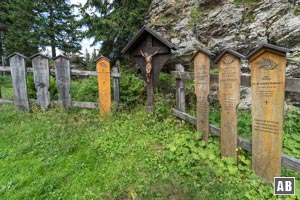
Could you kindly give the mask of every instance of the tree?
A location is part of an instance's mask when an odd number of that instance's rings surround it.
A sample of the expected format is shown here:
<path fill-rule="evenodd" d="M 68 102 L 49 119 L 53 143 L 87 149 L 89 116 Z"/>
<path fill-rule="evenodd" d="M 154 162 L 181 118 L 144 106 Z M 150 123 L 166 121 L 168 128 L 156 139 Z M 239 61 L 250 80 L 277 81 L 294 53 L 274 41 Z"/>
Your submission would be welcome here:
<path fill-rule="evenodd" d="M 37 38 L 32 28 L 32 23 L 34 20 L 34 15 L 32 11 L 33 6 L 31 2 L 19 0 L 12 0 L 8 1 L 1 2 L 0 7 L 0 34 L 1 38 L 0 42 L 1 46 L 0 51 L 1 55 L 7 55 L 16 51 L 23 54 L 28 55 L 32 55 L 32 53 L 37 52 L 38 43 Z"/>
<path fill-rule="evenodd" d="M 53 0 L 49 1 L 39 0 L 35 0 L 36 2 L 34 11 L 35 15 L 35 23 L 33 28 L 38 35 L 40 39 L 39 43 L 41 47 L 51 46 L 52 57 L 56 57 L 56 47 L 65 52 L 78 52 L 81 47 L 79 41 L 81 40 L 81 36 L 79 28 L 79 24 L 76 20 L 76 15 L 73 14 L 74 5 L 73 7 L 68 0 Z"/>
<path fill-rule="evenodd" d="M 85 35 L 90 38 L 94 37 L 94 43 L 101 43 L 101 48 L 100 53 L 108 56 L 113 59 L 121 57 L 120 53 L 122 49 L 140 28 L 143 24 L 145 15 L 151 1 L 149 0 L 101 0 L 103 1 L 95 0 L 88 0 L 81 10 L 82 16 L 83 14 L 82 24 L 86 26 L 87 28 Z"/>

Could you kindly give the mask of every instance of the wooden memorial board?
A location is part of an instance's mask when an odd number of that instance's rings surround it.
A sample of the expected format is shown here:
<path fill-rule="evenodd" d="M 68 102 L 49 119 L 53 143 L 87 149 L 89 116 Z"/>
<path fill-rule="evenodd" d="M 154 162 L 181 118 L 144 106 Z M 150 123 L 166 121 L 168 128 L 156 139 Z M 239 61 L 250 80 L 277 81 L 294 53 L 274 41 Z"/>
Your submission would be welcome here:
<path fill-rule="evenodd" d="M 244 59 L 244 56 L 232 50 L 226 50 L 215 60 L 218 62 L 219 70 L 219 92 L 218 96 L 221 107 L 221 153 L 222 157 L 230 156 L 236 159 L 237 157 L 237 107 L 240 101 L 240 59 Z"/>
<path fill-rule="evenodd" d="M 110 60 L 103 56 L 102 56 L 96 60 L 97 69 L 98 77 L 98 82 L 100 109 L 100 116 L 103 117 L 107 116 L 111 111 L 111 96 L 110 77 Z"/>
<path fill-rule="evenodd" d="M 120 99 L 119 90 L 119 79 L 121 76 L 120 69 L 119 71 L 120 67 L 120 63 L 118 60 L 115 65 L 112 69 L 112 73 L 111 75 L 113 79 L 113 85 L 114 101 L 117 107 L 118 106 L 119 106 Z"/>
<path fill-rule="evenodd" d="M 12 81 L 14 92 L 14 102 L 16 109 L 21 111 L 28 112 L 29 112 L 29 103 L 27 89 L 26 77 L 25 58 L 27 58 L 23 55 L 18 53 L 14 53 L 8 56 L 10 64 L 11 71 Z"/>
<path fill-rule="evenodd" d="M 71 83 L 70 70 L 70 59 L 62 55 L 56 56 L 58 57 L 53 58 L 55 66 L 55 70 L 56 80 L 57 85 L 59 94 L 59 100 L 61 100 L 64 107 L 64 108 L 68 110 L 71 106 L 71 102 L 70 87 Z"/>
<path fill-rule="evenodd" d="M 194 72 L 195 88 L 195 92 L 197 99 L 197 130 L 202 132 L 202 138 L 205 142 L 207 146 L 208 143 L 209 129 L 209 111 L 208 98 L 210 87 L 210 60 L 209 56 L 213 55 L 211 53 L 204 50 L 200 50 L 195 54 L 194 59 Z"/>
<path fill-rule="evenodd" d="M 175 49 L 174 45 L 169 42 L 162 37 L 154 30 L 144 25 L 132 40 L 126 45 L 122 51 L 122 53 L 130 52 L 134 57 L 135 62 L 139 65 L 143 78 L 147 85 L 147 104 L 148 112 L 153 113 L 154 111 L 154 87 L 158 80 L 160 71 L 171 55 L 171 49 Z"/>
<path fill-rule="evenodd" d="M 49 80 L 49 72 L 48 57 L 45 56 L 41 54 L 36 54 L 32 56 L 31 55 L 33 69 L 33 73 L 34 77 L 35 87 L 37 91 L 37 101 L 40 106 L 42 111 L 46 111 L 47 110 L 50 103 L 50 99 L 49 86 L 50 85 Z"/>
<path fill-rule="evenodd" d="M 272 45 L 266 44 L 256 49 L 248 56 L 251 66 L 251 81 L 252 103 L 252 165 L 255 172 L 259 176 L 267 183 L 271 183 L 274 177 L 280 176 L 281 170 L 282 138 L 284 102 L 285 80 L 286 58 L 286 53 L 290 50 Z"/>

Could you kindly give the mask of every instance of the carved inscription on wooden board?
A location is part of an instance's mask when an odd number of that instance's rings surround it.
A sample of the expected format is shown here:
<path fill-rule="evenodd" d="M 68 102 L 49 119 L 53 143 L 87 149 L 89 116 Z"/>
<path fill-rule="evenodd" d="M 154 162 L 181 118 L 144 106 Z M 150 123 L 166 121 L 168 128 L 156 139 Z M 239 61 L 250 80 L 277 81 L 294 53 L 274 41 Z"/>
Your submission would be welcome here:
<path fill-rule="evenodd" d="M 50 94 L 48 90 L 49 88 L 49 71 L 48 60 L 46 57 L 40 56 L 35 56 L 32 61 L 33 69 L 33 73 L 34 77 L 35 87 L 37 91 L 37 99 L 38 103 L 41 107 L 42 112 L 43 111 L 46 111 L 50 103 Z"/>
<path fill-rule="evenodd" d="M 59 56 L 55 58 L 54 59 L 55 63 L 55 67 L 56 81 L 58 89 L 59 94 L 59 98 L 62 102 L 65 109 L 69 109 L 71 106 L 71 101 L 70 86 L 71 84 L 70 63 L 69 59 L 63 56 Z"/>
<path fill-rule="evenodd" d="M 104 117 L 111 112 L 111 97 L 110 78 L 110 62 L 107 58 L 103 57 L 101 57 L 97 62 L 98 83 L 99 92 L 100 112 L 100 116 L 103 117 Z"/>
<path fill-rule="evenodd" d="M 205 54 L 201 52 L 198 52 L 194 59 L 194 66 L 195 92 L 197 99 L 197 130 L 202 132 L 202 137 L 206 143 L 207 144 L 208 143 L 209 127 L 209 114 L 208 99 L 209 91 L 210 73 L 209 75 L 210 69 L 210 61 L 209 57 Z"/>
<path fill-rule="evenodd" d="M 237 158 L 237 150 L 236 152 L 237 144 L 237 114 L 236 109 L 240 101 L 240 59 L 230 54 L 226 53 L 219 62 L 219 99 L 221 106 L 221 154 L 225 157 L 229 156 Z"/>
<path fill-rule="evenodd" d="M 269 183 L 273 181 L 273 177 L 280 176 L 281 166 L 282 139 L 283 114 L 285 79 L 285 73 L 286 61 L 285 56 L 283 56 L 269 52 L 264 52 L 251 61 L 251 80 L 252 102 L 252 159 L 253 168 L 258 176 L 260 176 L 265 182 Z"/>
<path fill-rule="evenodd" d="M 14 90 L 14 103 L 17 110 L 23 111 L 25 112 L 29 112 L 29 103 L 27 91 L 26 74 L 25 63 L 24 56 L 16 53 L 9 58 L 10 66 L 11 70 L 12 82 Z"/>

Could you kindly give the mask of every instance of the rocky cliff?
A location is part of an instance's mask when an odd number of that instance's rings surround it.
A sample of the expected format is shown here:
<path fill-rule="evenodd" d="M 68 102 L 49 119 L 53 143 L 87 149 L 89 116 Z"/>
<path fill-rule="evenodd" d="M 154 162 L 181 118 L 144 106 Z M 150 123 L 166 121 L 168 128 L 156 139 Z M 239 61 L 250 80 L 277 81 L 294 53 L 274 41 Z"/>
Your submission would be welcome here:
<path fill-rule="evenodd" d="M 153 0 L 150 7 L 148 15 L 146 19 L 146 24 L 153 28 L 178 47 L 178 50 L 174 51 L 168 66 L 170 70 L 174 70 L 174 63 L 182 63 L 187 69 L 192 70 L 192 63 L 191 59 L 198 48 L 203 48 L 217 55 L 224 49 L 230 48 L 246 55 L 254 48 L 262 43 L 269 43 L 288 48 L 292 50 L 288 55 L 287 76 L 300 78 L 300 0 L 186 0 Z M 247 108 L 251 100 L 247 94 L 249 93 L 249 87 L 241 91 L 244 95 L 241 106 Z M 299 95 L 291 94 L 290 101 L 300 101 Z M 249 72 L 249 67 L 246 63 L 242 69 L 243 72 Z"/>
<path fill-rule="evenodd" d="M 153 0 L 151 4 L 146 22 L 148 25 L 160 33 L 167 39 L 177 46 L 178 50 L 174 51 L 174 55 L 170 61 L 171 64 L 177 63 L 181 63 L 187 67 L 191 66 L 190 59 L 198 47 L 203 48 L 217 54 L 223 49 L 230 48 L 235 50 L 243 54 L 247 54 L 248 52 L 259 44 L 266 42 L 291 49 L 293 52 L 288 55 L 288 63 L 287 75 L 294 77 L 300 77 L 300 0 L 202 0 Z"/>

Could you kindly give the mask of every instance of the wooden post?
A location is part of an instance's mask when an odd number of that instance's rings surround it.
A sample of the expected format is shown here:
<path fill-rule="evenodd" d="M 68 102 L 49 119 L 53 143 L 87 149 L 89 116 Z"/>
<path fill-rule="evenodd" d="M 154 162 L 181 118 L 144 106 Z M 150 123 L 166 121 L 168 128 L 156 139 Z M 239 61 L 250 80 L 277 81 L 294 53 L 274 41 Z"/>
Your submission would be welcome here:
<path fill-rule="evenodd" d="M 251 66 L 251 81 L 252 103 L 252 165 L 255 172 L 259 176 L 267 183 L 271 183 L 274 177 L 280 176 L 281 172 L 282 137 L 284 100 L 285 80 L 286 58 L 286 53 L 290 50 L 272 45 L 265 44 L 258 48 L 248 56 Z"/>
<path fill-rule="evenodd" d="M 181 78 L 176 78 L 176 108 L 181 111 L 184 112 L 185 112 L 186 108 L 185 103 L 185 89 L 184 80 L 180 79 Z M 180 64 L 176 64 L 175 66 L 175 70 L 180 72 L 184 72 L 184 66 Z"/>
<path fill-rule="evenodd" d="M 207 146 L 208 143 L 209 129 L 209 111 L 208 98 L 210 86 L 210 60 L 209 56 L 212 54 L 204 50 L 199 50 L 194 57 L 194 72 L 195 88 L 195 92 L 197 99 L 197 131 L 201 131 L 202 133 L 202 138 L 205 142 Z"/>
<path fill-rule="evenodd" d="M 67 111 L 71 106 L 71 102 L 70 87 L 71 83 L 70 70 L 70 59 L 62 55 L 56 56 L 58 57 L 53 58 L 55 66 L 55 70 L 56 80 L 57 85 L 59 94 L 59 100 L 61 100 L 64 107 Z"/>
<path fill-rule="evenodd" d="M 27 90 L 26 76 L 25 61 L 25 56 L 21 54 L 17 53 L 14 53 L 9 56 L 8 56 L 10 64 L 12 80 L 14 91 L 14 102 L 16 109 L 21 111 L 28 112 L 29 112 L 29 104 Z"/>
<path fill-rule="evenodd" d="M 50 99 L 49 86 L 50 85 L 49 80 L 49 72 L 48 57 L 45 56 L 41 54 L 36 54 L 32 56 L 31 55 L 33 69 L 33 73 L 34 77 L 35 87 L 37 91 L 37 101 L 40 106 L 42 111 L 46 111 L 47 110 L 50 103 Z"/>
<path fill-rule="evenodd" d="M 240 101 L 240 59 L 244 59 L 244 56 L 234 51 L 230 50 L 226 50 L 215 60 L 218 62 L 219 70 L 219 92 L 218 96 L 221 107 L 221 153 L 222 157 L 230 156 L 236 159 L 237 157 L 237 107 Z"/>
<path fill-rule="evenodd" d="M 119 71 L 120 66 L 120 62 L 118 61 L 117 61 L 115 66 L 112 69 L 112 73 L 111 75 L 113 78 L 114 95 L 114 100 L 115 104 L 119 107 L 120 98 L 119 91 L 119 79 L 121 75 Z"/>
<path fill-rule="evenodd" d="M 102 56 L 96 60 L 97 69 L 98 77 L 98 82 L 100 109 L 100 116 L 103 117 L 107 116 L 111 111 L 111 97 L 110 78 L 110 60 L 107 58 L 103 56 Z"/>

